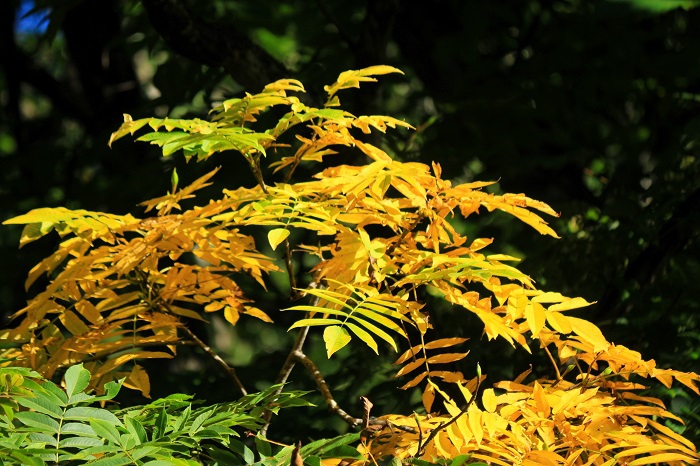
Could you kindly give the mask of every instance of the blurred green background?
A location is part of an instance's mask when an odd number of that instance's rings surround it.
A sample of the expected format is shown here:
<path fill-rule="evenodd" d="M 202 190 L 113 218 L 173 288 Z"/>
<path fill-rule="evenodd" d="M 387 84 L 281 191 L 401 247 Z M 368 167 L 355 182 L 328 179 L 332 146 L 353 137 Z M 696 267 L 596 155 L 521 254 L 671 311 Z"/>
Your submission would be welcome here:
<path fill-rule="evenodd" d="M 459 226 L 472 237 L 496 237 L 495 249 L 523 258 L 521 266 L 542 288 L 598 302 L 578 314 L 599 324 L 609 339 L 639 351 L 662 366 L 700 372 L 700 13 L 699 1 L 633 0 L 522 0 L 507 2 L 446 0 L 282 1 L 222 0 L 2 0 L 0 8 L 0 221 L 41 206 L 60 206 L 141 215 L 136 203 L 166 193 L 172 168 L 177 165 L 182 185 L 218 165 L 224 165 L 215 188 L 254 184 L 242 160 L 229 153 L 214 157 L 208 163 L 185 167 L 181 156 L 165 159 L 151 146 L 121 140 L 110 150 L 106 142 L 126 112 L 134 116 L 205 117 L 213 102 L 259 90 L 269 81 L 287 76 L 302 80 L 318 105 L 323 85 L 334 81 L 341 71 L 377 64 L 392 64 L 406 73 L 340 96 L 353 113 L 382 113 L 405 119 L 420 129 L 415 135 L 397 130 L 383 141 L 399 160 L 439 161 L 445 177 L 459 181 L 497 180 L 494 192 L 523 192 L 550 205 L 562 215 L 551 222 L 562 239 L 545 238 L 506 215 L 486 215 Z M 261 389 L 273 380 L 294 338 L 284 330 L 293 316 L 274 312 L 285 303 L 289 286 L 282 275 L 272 278 L 269 292 L 256 297 L 281 325 L 276 328 L 245 319 L 234 329 L 215 316 L 211 327 L 194 328 L 238 369 L 243 382 Z M 360 413 L 359 395 L 369 395 L 379 412 L 411 409 L 419 400 L 418 392 L 397 392 L 389 357 L 370 358 L 369 350 L 355 344 L 328 361 L 314 333 L 308 352 L 318 363 L 344 409 Z M 477 321 L 430 301 L 437 328 L 472 338 L 472 353 L 460 368 L 472 377 L 478 360 L 492 383 L 528 368 L 528 359 L 502 342 L 486 344 Z M 200 355 L 184 353 L 174 361 L 150 366 L 154 397 L 177 391 L 194 393 L 213 402 L 237 396 L 219 369 Z M 55 247 L 59 239 L 52 235 L 18 252 L 19 227 L 0 227 L 0 312 L 3 324 L 38 288 L 25 292 L 23 282 L 28 270 Z M 681 388 L 652 390 L 689 423 L 672 427 L 700 441 L 700 400 Z M 345 428 L 320 405 L 314 417 L 291 433 L 298 436 L 330 435 Z M 294 388 L 314 388 L 312 381 L 298 368 L 292 376 Z M 297 420 L 290 416 L 273 425 L 271 434 L 287 431 Z M 540 373 L 552 370 L 542 361 Z"/>

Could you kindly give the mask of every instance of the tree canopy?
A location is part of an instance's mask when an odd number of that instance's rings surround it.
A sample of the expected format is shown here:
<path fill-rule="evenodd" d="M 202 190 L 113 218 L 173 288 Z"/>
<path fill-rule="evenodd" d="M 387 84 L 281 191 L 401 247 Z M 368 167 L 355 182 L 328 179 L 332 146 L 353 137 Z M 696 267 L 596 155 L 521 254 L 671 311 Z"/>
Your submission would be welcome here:
<path fill-rule="evenodd" d="M 205 118 L 213 103 L 258 92 L 267 84 L 281 78 L 297 78 L 309 86 L 305 103 L 320 107 L 325 97 L 321 84 L 333 82 L 341 71 L 388 63 L 406 72 L 405 77 L 389 77 L 343 99 L 344 106 L 355 115 L 389 114 L 416 127 L 417 132 L 388 134 L 386 144 L 398 161 L 441 164 L 444 178 L 462 182 L 495 180 L 488 193 L 523 192 L 548 204 L 561 216 L 550 224 L 560 241 L 535 241 L 527 228 L 491 215 L 460 226 L 469 237 L 496 237 L 506 253 L 523 259 L 520 269 L 539 285 L 596 303 L 574 315 L 594 321 L 611 340 L 641 352 L 660 366 L 698 372 L 698 278 L 699 137 L 700 13 L 694 2 L 626 1 L 426 2 L 383 0 L 336 3 L 292 1 L 275 3 L 220 0 L 203 3 L 179 0 L 35 2 L 32 14 L 45 15 L 46 30 L 17 28 L 16 11 L 27 3 L 14 0 L 1 3 L 0 78 L 3 84 L 0 142 L 2 221 L 43 205 L 137 215 L 133 206 L 168 189 L 166 172 L 178 167 L 185 186 L 218 166 L 230 185 L 256 186 L 256 179 L 233 158 L 185 168 L 182 159 L 166 158 L 146 145 L 106 144 L 125 113 L 139 117 Z M 193 330 L 233 362 L 241 376 L 262 371 L 285 351 L 289 336 L 241 322 L 233 338 L 224 326 Z M 25 306 L 25 272 L 59 244 L 49 236 L 16 254 L 20 229 L 0 228 L 0 296 L 6 316 Z M 217 401 L 232 397 L 224 377 L 205 367 L 174 363 L 170 367 L 154 365 L 157 397 L 175 385 Z M 364 373 L 362 356 L 339 353 L 343 363 L 327 360 L 323 369 L 330 382 L 345 381 L 347 400 L 368 392 L 390 410 L 416 401 L 392 399 L 380 375 L 363 376 L 353 384 L 351 373 Z M 655 392 L 690 423 L 687 429 L 670 420 L 668 425 L 697 440 L 699 403 L 675 387 Z M 517 377 L 518 356 L 507 344 L 495 351 L 491 345 L 472 354 L 494 375 Z M 441 326 L 459 329 L 461 337 L 481 338 L 472 321 L 459 321 L 426 296 Z M 264 295 L 272 306 L 285 298 L 289 283 L 280 283 Z M 357 152 L 341 151 L 337 159 L 344 163 L 358 162 Z M 318 423 L 311 428 L 327 432 L 341 427 Z M 30 294 L 47 284 L 40 278 Z"/>

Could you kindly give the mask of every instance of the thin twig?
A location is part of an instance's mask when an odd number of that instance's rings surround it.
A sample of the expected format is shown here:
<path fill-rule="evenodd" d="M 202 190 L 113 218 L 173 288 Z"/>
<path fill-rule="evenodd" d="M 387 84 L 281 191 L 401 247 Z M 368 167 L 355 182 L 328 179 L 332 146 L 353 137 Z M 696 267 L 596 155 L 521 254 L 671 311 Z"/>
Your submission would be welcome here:
<path fill-rule="evenodd" d="M 244 396 L 248 394 L 237 375 L 234 368 L 230 366 L 207 345 L 185 326 L 181 327 L 187 333 L 196 346 L 198 346 L 221 366 L 222 366 L 232 379 L 234 383 L 240 390 Z M 146 286 L 148 290 L 148 299 L 149 307 L 153 307 L 151 302 L 158 302 L 163 308 L 167 310 L 170 315 L 176 315 L 171 308 L 170 305 L 159 293 L 155 293 L 152 286 L 148 281 L 148 275 L 138 268 L 134 269 L 139 275 L 142 280 L 142 284 Z"/>
<path fill-rule="evenodd" d="M 247 392 L 237 375 L 234 368 L 230 366 L 207 345 L 190 330 L 186 327 L 182 327 L 183 329 L 194 342 L 198 346 L 204 351 L 221 366 L 224 368 L 244 396 L 247 395 Z"/>
<path fill-rule="evenodd" d="M 422 430 L 420 426 L 420 422 L 418 417 L 416 413 L 414 411 L 414 417 L 416 424 L 419 437 L 419 443 L 418 441 L 419 448 L 423 443 L 423 434 Z"/>
<path fill-rule="evenodd" d="M 296 350 L 292 354 L 295 360 L 305 366 L 306 369 L 310 372 L 316 383 L 329 409 L 333 414 L 337 415 L 352 427 L 356 427 L 362 424 L 362 419 L 353 417 L 343 410 L 337 403 L 333 397 L 327 384 L 315 363 L 300 350 Z"/>
<path fill-rule="evenodd" d="M 262 174 L 259 163 L 260 159 L 260 154 L 256 154 L 254 155 L 247 155 L 245 158 L 249 165 L 257 182 L 264 194 L 268 194 L 267 186 L 264 182 Z"/>
<path fill-rule="evenodd" d="M 477 377 L 476 387 L 475 390 L 467 404 L 458 414 L 448 421 L 439 425 L 433 430 L 431 432 L 424 443 L 420 444 L 418 450 L 416 457 L 421 457 L 424 453 L 424 451 L 427 446 L 437 435 L 440 431 L 445 429 L 458 420 L 462 415 L 466 413 L 468 409 L 474 402 L 479 391 L 480 384 L 481 380 L 481 374 L 479 373 Z"/>
<path fill-rule="evenodd" d="M 351 416 L 340 407 L 333 397 L 327 383 L 324 379 L 318 368 L 312 360 L 300 350 L 296 350 L 292 354 L 295 360 L 299 362 L 310 372 L 316 383 L 330 411 L 341 418 L 352 427 L 357 427 L 363 425 L 363 419 Z M 391 424 L 385 419 L 369 418 L 367 421 L 370 426 L 377 427 L 385 427 L 390 426 L 411 433 L 416 433 L 415 429 L 407 426 L 395 425 Z"/>
<path fill-rule="evenodd" d="M 543 348 L 547 354 L 551 362 L 552 363 L 556 373 L 557 381 L 561 380 L 561 374 L 555 361 L 551 353 L 548 349 L 546 345 Z"/>
<path fill-rule="evenodd" d="M 296 361 L 293 356 L 294 352 L 302 348 L 309 331 L 309 327 L 303 327 L 297 335 L 295 342 L 282 367 L 275 382 L 275 383 L 280 385 L 273 395 L 279 395 L 283 389 L 284 384 L 287 382 L 288 378 L 296 363 Z M 265 410 L 263 414 L 263 419 L 265 423 L 261 429 L 260 434 L 265 437 L 270 424 L 273 412 L 269 410 Z"/>
<path fill-rule="evenodd" d="M 292 260 L 292 255 L 290 245 L 287 237 L 284 240 L 285 253 L 284 251 L 284 258 L 288 274 L 291 289 L 294 296 L 297 292 L 297 285 L 294 268 Z"/>

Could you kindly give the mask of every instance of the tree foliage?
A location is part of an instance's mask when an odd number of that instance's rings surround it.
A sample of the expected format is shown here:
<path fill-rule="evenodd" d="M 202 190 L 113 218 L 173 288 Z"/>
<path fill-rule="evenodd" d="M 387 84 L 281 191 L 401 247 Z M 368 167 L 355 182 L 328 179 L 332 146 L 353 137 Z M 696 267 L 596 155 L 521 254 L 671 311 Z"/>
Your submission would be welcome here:
<path fill-rule="evenodd" d="M 262 422 L 261 415 L 266 410 L 278 411 L 282 408 L 307 405 L 300 392 L 275 393 L 278 387 L 273 386 L 262 392 L 245 396 L 235 402 L 209 406 L 197 406 L 202 403 L 187 395 L 174 394 L 142 406 L 134 406 L 116 411 L 90 405 L 112 401 L 120 390 L 123 380 L 104 384 L 105 395 L 95 396 L 87 392 L 91 374 L 81 364 L 72 366 L 66 371 L 62 388 L 33 371 L 25 368 L 7 367 L 0 369 L 2 394 L 0 400 L 4 412 L 0 417 L 0 458 L 4 465 L 41 466 L 48 464 L 146 464 L 150 465 L 249 464 L 254 463 L 254 452 L 241 441 L 245 431 L 260 429 Z"/>
<path fill-rule="evenodd" d="M 629 348 L 609 342 L 595 324 L 570 313 L 592 303 L 535 287 L 535 281 L 515 267 L 516 257 L 492 251 L 493 238 L 469 238 L 462 227 L 480 214 L 499 211 L 514 217 L 543 235 L 558 236 L 540 215 L 558 216 L 551 206 L 523 195 L 488 192 L 489 182 L 454 183 L 442 177 L 441 166 L 394 160 L 375 138 L 391 129 L 412 130 L 405 121 L 382 115 L 355 115 L 342 108 L 339 93 L 398 70 L 386 65 L 343 72 L 326 90 L 325 104 L 318 109 L 304 102 L 302 83 L 288 78 L 268 84 L 261 92 L 223 101 L 212 109 L 210 120 L 126 117 L 109 144 L 147 128 L 138 139 L 160 147 L 166 157 L 181 151 L 187 160 L 205 161 L 218 152 L 243 158 L 256 184 L 228 187 L 208 202 L 193 204 L 194 192 L 207 188 L 217 168 L 180 189 L 177 171 L 172 172 L 170 193 L 141 203 L 152 216 L 139 217 L 61 208 L 39 208 L 3 223 L 25 225 L 20 243 L 27 244 L 55 231 L 63 238 L 56 251 L 29 271 L 27 288 L 45 274 L 49 284 L 14 315 L 17 324 L 0 332 L 5 348 L 2 355 L 49 378 L 82 363 L 81 385 L 109 395 L 118 380 L 149 397 L 150 381 L 142 360 L 176 357 L 180 346 L 195 345 L 219 363 L 244 396 L 249 384 L 189 328 L 218 312 L 234 327 L 243 319 L 255 319 L 272 324 L 291 314 L 297 336 L 276 382 L 285 383 L 295 363 L 307 368 L 330 411 L 360 431 L 358 449 L 362 457 L 323 459 L 323 464 L 375 463 L 384 457 L 404 461 L 479 461 L 491 464 L 685 464 L 699 459 L 693 444 L 658 421 L 668 418 L 683 422 L 667 410 L 662 401 L 644 394 L 643 378 L 669 386 L 676 381 L 698 394 L 698 374 L 662 368 Z M 315 361 L 305 353 L 305 338 L 320 327 L 328 359 L 354 341 L 378 353 L 402 351 L 395 363 L 404 389 L 421 386 L 421 412 L 371 415 L 372 401 L 364 397 L 363 417 L 354 417 L 339 406 Z M 468 375 L 452 367 L 473 349 L 498 338 L 527 353 L 541 353 L 550 359 L 554 377 L 527 371 L 484 390 L 481 368 Z M 465 339 L 437 326 L 429 300 L 446 302 L 457 319 L 473 314 L 484 328 L 482 341 Z M 291 289 L 285 309 L 265 309 L 254 297 L 280 273 L 285 273 Z M 367 163 L 333 165 L 333 158 L 348 151 L 363 154 Z M 306 262 L 311 269 L 302 276 L 294 266 Z M 266 434 L 271 415 L 265 412 L 261 435 Z M 296 450 L 287 448 L 296 466 Z"/>

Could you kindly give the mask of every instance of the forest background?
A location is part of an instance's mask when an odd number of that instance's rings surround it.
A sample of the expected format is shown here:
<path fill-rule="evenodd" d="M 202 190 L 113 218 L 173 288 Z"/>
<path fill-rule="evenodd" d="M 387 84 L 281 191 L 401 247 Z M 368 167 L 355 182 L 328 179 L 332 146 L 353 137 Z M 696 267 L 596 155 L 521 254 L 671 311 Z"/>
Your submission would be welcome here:
<path fill-rule="evenodd" d="M 205 117 L 213 102 L 258 91 L 267 83 L 286 76 L 306 82 L 312 99 L 343 70 L 385 63 L 405 71 L 343 98 L 352 112 L 392 114 L 418 127 L 417 133 L 395 133 L 412 141 L 385 141 L 407 149 L 393 154 L 402 161 L 440 162 L 445 177 L 461 181 L 498 180 L 492 192 L 521 192 L 552 205 L 562 215 L 551 223 L 562 239 L 548 240 L 505 216 L 492 215 L 460 227 L 471 237 L 496 237 L 505 252 L 523 259 L 520 269 L 536 280 L 540 287 L 598 302 L 577 314 L 598 324 L 607 337 L 677 370 L 700 372 L 700 39 L 700 3 L 692 1 L 540 1 L 496 2 L 367 0 L 362 2 L 190 0 L 112 0 L 36 1 L 3 0 L 0 9 L 0 221 L 42 206 L 62 206 L 123 214 L 141 211 L 133 206 L 168 190 L 171 169 L 177 166 L 184 185 L 221 164 L 218 180 L 232 186 L 256 184 L 239 159 L 222 157 L 185 168 L 182 158 L 164 158 L 152 147 L 121 142 L 110 149 L 106 143 L 126 112 L 134 116 Z M 292 338 L 284 329 L 246 321 L 232 329 L 214 315 L 214 325 L 196 329 L 246 380 L 273 380 Z M 367 394 L 382 411 L 396 411 L 421 401 L 418 392 L 397 400 L 391 393 L 396 383 L 385 381 L 389 360 L 367 367 L 362 352 L 345 351 L 329 361 L 323 356 L 316 359 L 342 405 Z M 181 391 L 214 402 L 235 398 L 225 374 L 204 358 L 182 356 L 149 367 L 154 398 Z M 49 237 L 17 253 L 20 227 L 0 227 L 0 313 L 3 319 L 25 305 L 24 279 L 29 268 L 55 248 L 59 238 Z M 507 343 L 497 341 L 473 355 L 495 380 L 515 377 L 524 364 Z M 653 392 L 689 422 L 683 435 L 700 441 L 700 402 L 676 387 Z M 478 324 L 437 311 L 438 318 L 463 336 L 481 339 Z M 322 415 L 294 435 L 332 435 L 344 427 Z M 283 279 L 262 298 L 270 309 L 287 298 L 288 286 Z M 292 388 L 309 388 L 310 382 L 299 377 Z M 309 351 L 324 354 L 322 341 Z"/>

